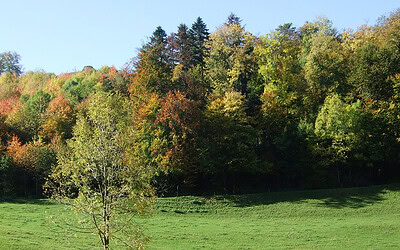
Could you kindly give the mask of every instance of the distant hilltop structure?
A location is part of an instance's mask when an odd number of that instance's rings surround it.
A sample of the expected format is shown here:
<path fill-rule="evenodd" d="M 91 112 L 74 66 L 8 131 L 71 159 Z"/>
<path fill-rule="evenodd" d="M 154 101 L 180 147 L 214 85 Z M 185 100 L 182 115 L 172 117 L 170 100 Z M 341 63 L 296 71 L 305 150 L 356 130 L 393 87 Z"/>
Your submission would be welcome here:
<path fill-rule="evenodd" d="M 84 66 L 82 71 L 90 70 L 94 70 L 94 67 L 93 67 L 89 65 L 88 66 Z"/>

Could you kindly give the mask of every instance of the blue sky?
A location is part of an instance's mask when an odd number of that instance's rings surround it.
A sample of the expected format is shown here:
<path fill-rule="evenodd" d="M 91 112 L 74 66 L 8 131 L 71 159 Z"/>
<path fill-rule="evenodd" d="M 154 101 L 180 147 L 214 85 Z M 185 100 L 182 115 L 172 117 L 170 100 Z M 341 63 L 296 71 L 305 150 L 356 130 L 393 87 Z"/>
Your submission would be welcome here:
<path fill-rule="evenodd" d="M 130 58 L 135 56 L 139 47 L 144 43 L 158 25 L 162 26 L 168 34 L 175 31 L 180 22 L 191 26 L 197 17 L 201 16 L 211 32 L 223 23 L 232 11 L 243 20 L 247 30 L 256 35 L 263 35 L 273 30 L 280 24 L 291 22 L 297 27 L 302 25 L 307 21 L 312 21 L 318 16 L 324 16 L 332 20 L 335 27 L 340 30 L 347 28 L 356 28 L 363 24 L 374 24 L 379 17 L 388 14 L 400 6 L 400 2 L 392 0 L 345 0 L 328 1 L 318 0 L 277 0 L 273 1 L 265 0 L 205 0 L 201 1 L 177 0 L 164 1 L 154 0 L 115 0 L 111 1 L 99 0 L 38 0 L 34 1 L 22 0 L 0 0 L 0 19 L 1 23 L 0 52 L 9 51 L 15 51 L 20 54 L 22 58 L 21 63 L 26 71 L 43 70 L 57 74 L 81 69 L 86 65 L 91 65 L 96 68 L 106 65 L 113 65 L 120 69 Z"/>

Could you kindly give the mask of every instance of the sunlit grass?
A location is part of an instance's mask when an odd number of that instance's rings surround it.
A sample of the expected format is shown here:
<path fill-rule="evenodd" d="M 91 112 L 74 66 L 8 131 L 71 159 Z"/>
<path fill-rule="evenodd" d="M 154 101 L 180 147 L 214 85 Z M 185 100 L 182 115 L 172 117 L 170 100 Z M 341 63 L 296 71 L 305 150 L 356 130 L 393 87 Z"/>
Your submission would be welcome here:
<path fill-rule="evenodd" d="M 248 249 L 282 248 L 293 249 L 329 249 L 333 248 L 344 249 L 400 249 L 400 185 L 361 188 L 296 192 L 282 192 L 236 196 L 186 197 L 159 198 L 155 214 L 151 217 L 139 220 L 148 235 L 152 237 L 149 249 Z M 92 249 L 99 246 L 95 235 L 83 234 L 69 235 L 51 225 L 46 218 L 52 215 L 67 214 L 61 205 L 45 200 L 15 200 L 0 202 L 0 249 Z"/>

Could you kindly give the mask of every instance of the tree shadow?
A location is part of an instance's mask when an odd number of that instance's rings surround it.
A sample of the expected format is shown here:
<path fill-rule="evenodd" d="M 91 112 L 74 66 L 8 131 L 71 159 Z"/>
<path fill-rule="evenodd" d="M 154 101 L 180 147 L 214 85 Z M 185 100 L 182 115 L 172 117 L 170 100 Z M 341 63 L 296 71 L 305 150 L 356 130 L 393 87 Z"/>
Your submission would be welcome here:
<path fill-rule="evenodd" d="M 273 204 L 283 202 L 298 203 L 311 202 L 315 203 L 317 200 L 317 206 L 335 208 L 360 208 L 377 203 L 381 202 L 385 200 L 384 194 L 390 191 L 400 191 L 400 184 L 394 184 L 390 185 L 352 188 L 331 189 L 323 190 L 296 191 L 292 192 L 277 192 L 243 195 L 235 195 L 225 196 L 223 198 L 231 201 L 238 207 L 248 207 Z"/>
<path fill-rule="evenodd" d="M 379 203 L 385 200 L 384 194 L 390 190 L 384 189 L 379 189 L 374 192 L 367 190 L 370 192 L 362 192 L 358 188 L 356 192 L 347 190 L 346 189 L 332 195 L 332 196 L 321 199 L 321 202 L 317 205 L 322 207 L 341 208 L 346 208 L 344 207 L 353 208 L 361 208 L 375 203 Z"/>
<path fill-rule="evenodd" d="M 28 198 L 4 198 L 0 197 L 0 204 L 2 203 L 21 204 L 40 205 L 47 205 L 45 206 L 52 205 L 56 205 L 56 202 L 53 201 L 49 199 Z"/>

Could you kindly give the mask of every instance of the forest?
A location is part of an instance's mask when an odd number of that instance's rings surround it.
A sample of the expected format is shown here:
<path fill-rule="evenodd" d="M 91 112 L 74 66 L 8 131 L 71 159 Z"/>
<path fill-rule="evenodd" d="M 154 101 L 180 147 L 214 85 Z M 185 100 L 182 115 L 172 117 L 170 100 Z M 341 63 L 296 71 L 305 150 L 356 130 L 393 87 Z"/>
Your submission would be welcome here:
<path fill-rule="evenodd" d="M 71 176 L 75 171 L 72 163 L 64 164 L 65 155 L 73 149 L 96 155 L 95 149 L 84 149 L 92 142 L 86 140 L 99 119 L 117 130 L 124 131 L 123 142 L 112 148 L 116 153 L 109 156 L 120 164 L 137 165 L 137 178 L 149 178 L 158 195 L 167 195 L 264 192 L 279 190 L 310 189 L 362 186 L 400 181 L 400 9 L 389 15 L 382 17 L 373 25 L 365 25 L 353 30 L 338 31 L 327 18 L 319 18 L 300 27 L 285 23 L 266 35 L 257 36 L 247 31 L 241 19 L 232 13 L 212 34 L 200 16 L 191 26 L 180 24 L 176 32 L 169 34 L 159 26 L 131 60 L 122 69 L 106 66 L 98 69 L 88 66 L 81 71 L 58 74 L 43 72 L 23 72 L 17 52 L 4 52 L 0 54 L 0 196 L 46 196 L 44 184 L 49 182 L 49 175 L 57 175 L 61 165 L 70 166 Z M 100 126 L 98 132 L 101 139 L 104 132 Z M 75 154 L 77 161 L 81 155 Z"/>

